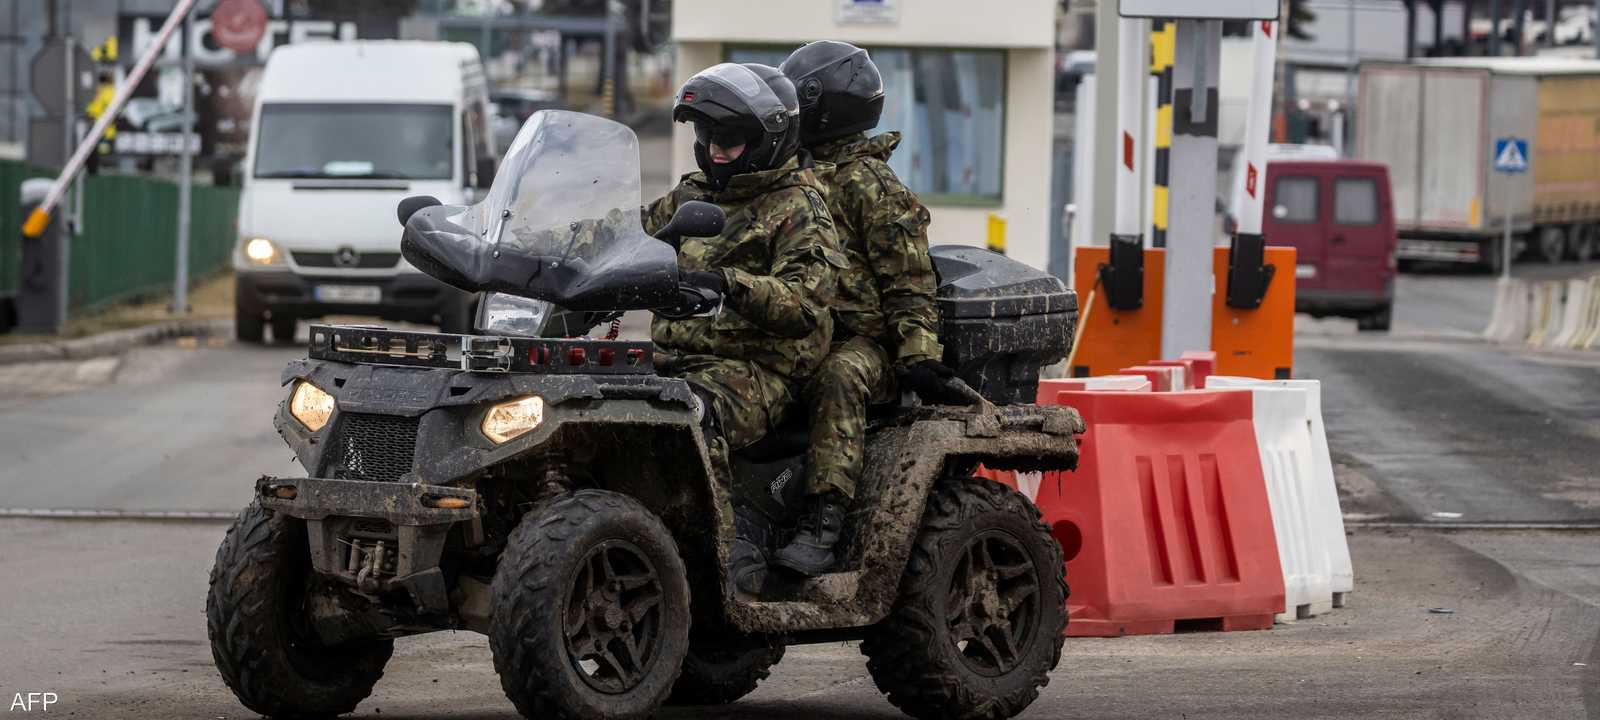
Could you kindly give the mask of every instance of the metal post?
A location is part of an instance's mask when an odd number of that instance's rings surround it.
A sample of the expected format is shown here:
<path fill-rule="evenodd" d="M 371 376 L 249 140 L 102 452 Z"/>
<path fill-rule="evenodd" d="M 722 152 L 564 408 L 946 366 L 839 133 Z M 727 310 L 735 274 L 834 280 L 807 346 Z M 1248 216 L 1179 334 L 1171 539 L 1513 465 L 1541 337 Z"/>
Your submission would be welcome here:
<path fill-rule="evenodd" d="M 616 93 L 620 91 L 615 85 L 617 77 L 617 44 L 615 18 L 612 2 L 607 0 L 606 9 L 607 13 L 604 40 L 604 56 L 602 64 L 602 77 L 611 81 L 612 85 L 612 94 L 610 98 L 610 105 L 603 110 L 613 118 L 617 118 L 617 110 Z M 601 87 L 605 87 L 605 80 L 602 80 Z"/>
<path fill-rule="evenodd" d="M 1508 178 L 1502 178 L 1502 196 L 1505 208 L 1502 249 L 1500 261 L 1502 266 L 1501 271 L 1501 278 L 1507 282 L 1510 278 L 1510 269 L 1512 262 L 1512 238 L 1513 234 L 1512 225 L 1513 217 L 1511 188 L 1512 184 Z"/>
<path fill-rule="evenodd" d="M 1513 24 L 1515 43 L 1515 54 L 1520 57 L 1524 55 L 1526 47 L 1525 36 L 1526 0 L 1514 0 L 1512 6 L 1514 11 Z"/>
<path fill-rule="evenodd" d="M 1436 57 L 1444 55 L 1443 48 L 1444 42 L 1443 38 L 1444 28 L 1443 20 L 1444 10 L 1444 0 L 1432 0 L 1429 6 L 1433 14 L 1433 46 L 1431 55 Z"/>
<path fill-rule="evenodd" d="M 1462 52 L 1462 56 L 1468 56 L 1472 54 L 1472 47 L 1471 43 L 1472 37 L 1471 26 L 1472 22 L 1473 8 L 1475 0 L 1462 0 L 1461 34 Z"/>
<path fill-rule="evenodd" d="M 1213 263 L 1213 249 L 1216 244 L 1215 225 L 1218 107 L 1217 87 L 1221 57 L 1221 25 L 1220 21 L 1178 20 L 1174 71 L 1173 136 L 1171 154 L 1171 177 L 1177 179 L 1171 189 L 1169 238 L 1165 256 L 1165 287 L 1163 305 L 1161 357 L 1176 357 L 1186 350 L 1204 350 L 1211 346 Z"/>
<path fill-rule="evenodd" d="M 193 45 L 195 41 L 192 15 L 185 15 L 183 41 L 183 72 L 184 82 L 183 103 L 182 146 L 179 157 L 179 196 L 174 291 L 174 314 L 181 317 L 187 314 L 189 296 L 187 291 L 193 159 L 191 145 L 193 141 L 195 116 L 193 105 L 194 67 Z"/>
<path fill-rule="evenodd" d="M 1344 106 L 1341 112 L 1348 112 L 1354 106 L 1356 90 L 1356 76 L 1358 65 L 1358 61 L 1356 49 L 1356 0 L 1347 0 L 1347 28 L 1346 81 Z M 1342 150 L 1350 144 L 1344 130 L 1345 126 L 1341 123 L 1336 145 L 1341 149 L 1341 156 L 1345 156 Z"/>
<path fill-rule="evenodd" d="M 1557 13 L 1556 0 L 1546 0 L 1546 9 L 1545 13 L 1546 27 L 1543 45 L 1546 47 L 1553 47 L 1555 44 L 1555 27 L 1557 19 Z"/>
<path fill-rule="evenodd" d="M 1405 30 L 1406 36 L 1404 47 L 1405 56 L 1408 60 L 1416 56 L 1416 0 L 1405 0 L 1403 4 L 1406 16 Z"/>
<path fill-rule="evenodd" d="M 1490 0 L 1489 9 L 1490 21 L 1488 43 L 1488 56 L 1497 57 L 1501 55 L 1500 46 L 1501 11 L 1500 0 Z"/>
<path fill-rule="evenodd" d="M 1591 16 L 1592 40 L 1595 46 L 1595 54 L 1596 58 L 1600 58 L 1600 0 L 1595 0 L 1594 5 L 1593 12 Z"/>
<path fill-rule="evenodd" d="M 66 45 L 65 60 L 65 99 L 62 111 L 62 133 L 63 157 L 69 157 L 74 141 L 74 118 L 76 110 L 75 85 L 75 61 L 77 49 L 75 37 L 70 33 L 70 17 L 61 23 L 68 28 L 64 31 Z M 64 330 L 70 314 L 71 246 L 75 231 L 70 213 L 63 213 L 58 248 L 59 255 L 57 289 L 60 312 L 60 327 Z M 78 198 L 78 192 L 69 197 Z"/>
<path fill-rule="evenodd" d="M 1092 208 L 1080 206 L 1079 212 L 1091 212 L 1088 224 L 1091 231 L 1082 244 L 1097 243 L 1113 234 L 1116 196 L 1111 190 L 1116 184 L 1116 164 L 1119 158 L 1113 148 L 1118 145 L 1119 126 L 1117 122 L 1119 17 L 1117 2 L 1098 2 L 1095 28 L 1096 48 L 1096 69 L 1095 102 L 1092 110 L 1095 114 L 1094 135 L 1088 141 L 1093 143 L 1097 151 L 1094 156 L 1093 185 L 1102 191 L 1094 193 Z"/>

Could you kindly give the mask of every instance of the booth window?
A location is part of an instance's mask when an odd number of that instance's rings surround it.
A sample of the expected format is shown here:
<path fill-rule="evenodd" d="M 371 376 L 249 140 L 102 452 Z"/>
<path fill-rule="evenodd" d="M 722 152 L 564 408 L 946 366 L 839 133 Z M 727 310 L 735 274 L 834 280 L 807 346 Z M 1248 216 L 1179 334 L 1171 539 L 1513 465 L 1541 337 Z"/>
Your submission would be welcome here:
<path fill-rule="evenodd" d="M 903 138 L 888 164 L 925 203 L 951 205 L 998 205 L 1002 194 L 1005 85 L 1005 55 L 1001 50 L 960 50 L 936 48 L 867 48 L 885 78 L 885 110 L 876 132 L 899 131 Z M 731 62 L 753 62 L 779 66 L 791 50 L 772 46 L 730 48 L 726 59 Z"/>

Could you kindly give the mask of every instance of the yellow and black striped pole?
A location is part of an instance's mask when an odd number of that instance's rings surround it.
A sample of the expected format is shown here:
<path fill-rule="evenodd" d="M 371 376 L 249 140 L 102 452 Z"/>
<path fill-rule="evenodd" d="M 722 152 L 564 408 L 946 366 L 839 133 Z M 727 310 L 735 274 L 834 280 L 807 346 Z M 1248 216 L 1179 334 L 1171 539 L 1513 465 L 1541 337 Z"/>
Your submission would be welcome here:
<path fill-rule="evenodd" d="M 1175 51 L 1176 21 L 1158 19 L 1152 21 L 1151 40 L 1151 74 L 1157 81 L 1157 92 L 1153 134 L 1154 164 L 1152 169 L 1151 214 L 1152 234 L 1151 247 L 1164 248 L 1167 244 L 1170 158 L 1173 126 L 1173 66 Z"/>

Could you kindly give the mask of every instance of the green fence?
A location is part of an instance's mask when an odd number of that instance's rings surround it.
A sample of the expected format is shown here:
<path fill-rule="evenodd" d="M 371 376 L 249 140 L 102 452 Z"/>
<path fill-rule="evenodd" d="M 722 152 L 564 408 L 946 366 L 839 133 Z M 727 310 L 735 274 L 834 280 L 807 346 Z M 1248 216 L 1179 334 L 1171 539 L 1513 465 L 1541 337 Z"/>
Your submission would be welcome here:
<path fill-rule="evenodd" d="M 70 300 L 73 311 L 82 312 L 120 299 L 171 291 L 175 270 L 178 185 L 168 181 L 137 176 L 92 176 L 85 180 L 82 228 L 72 242 Z M 236 236 L 237 188 L 195 185 L 192 196 L 189 271 L 191 281 L 226 267 Z M 11 290 L 17 285 L 20 217 L 17 189 L 22 179 L 43 174 L 14 162 L 0 162 L 0 236 L 9 239 L 0 255 L 0 290 Z"/>

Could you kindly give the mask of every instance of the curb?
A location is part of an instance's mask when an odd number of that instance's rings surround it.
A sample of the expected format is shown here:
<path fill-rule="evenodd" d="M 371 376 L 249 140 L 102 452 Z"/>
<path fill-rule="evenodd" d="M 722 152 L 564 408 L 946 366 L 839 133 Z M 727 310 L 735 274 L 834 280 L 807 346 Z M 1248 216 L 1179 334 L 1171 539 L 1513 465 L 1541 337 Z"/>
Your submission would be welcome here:
<path fill-rule="evenodd" d="M 41 362 L 67 360 L 77 360 L 121 354 L 129 348 L 154 344 L 173 338 L 186 336 L 203 337 L 232 335 L 232 320 L 174 320 L 155 323 L 140 327 L 111 331 L 76 339 L 13 345 L 0 345 L 0 365 L 28 362 Z"/>

